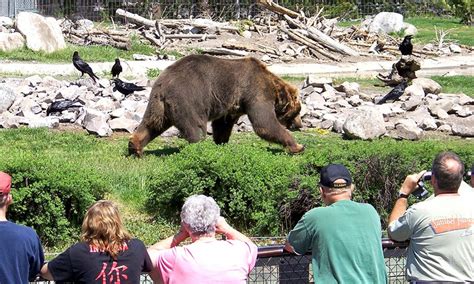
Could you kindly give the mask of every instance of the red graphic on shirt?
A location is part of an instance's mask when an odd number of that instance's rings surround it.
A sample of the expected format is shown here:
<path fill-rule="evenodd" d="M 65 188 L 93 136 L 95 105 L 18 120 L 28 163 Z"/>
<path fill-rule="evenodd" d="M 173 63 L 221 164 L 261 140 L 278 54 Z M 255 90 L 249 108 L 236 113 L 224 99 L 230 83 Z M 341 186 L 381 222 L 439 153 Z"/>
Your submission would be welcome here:
<path fill-rule="evenodd" d="M 90 244 L 89 247 L 91 253 L 104 252 L 105 252 L 105 249 L 101 249 L 92 244 Z M 123 243 L 120 249 L 118 250 L 123 251 L 124 251 L 128 250 L 128 246 L 127 243 Z"/>
<path fill-rule="evenodd" d="M 115 284 L 119 284 L 121 283 L 121 279 L 126 280 L 128 280 L 128 275 L 124 273 L 128 268 L 126 265 L 117 266 L 117 262 L 113 261 L 111 268 L 110 268 L 107 273 L 107 269 L 108 263 L 104 262 L 103 263 L 102 269 L 100 273 L 98 275 L 95 280 L 97 280 L 101 279 L 102 284 L 109 284 L 107 283 Z"/>
<path fill-rule="evenodd" d="M 461 218 L 451 217 L 447 217 L 445 218 L 440 218 L 432 221 L 430 224 L 433 230 L 436 234 L 443 233 L 451 231 L 468 229 L 469 228 L 474 225 L 474 219 L 472 218 Z"/>

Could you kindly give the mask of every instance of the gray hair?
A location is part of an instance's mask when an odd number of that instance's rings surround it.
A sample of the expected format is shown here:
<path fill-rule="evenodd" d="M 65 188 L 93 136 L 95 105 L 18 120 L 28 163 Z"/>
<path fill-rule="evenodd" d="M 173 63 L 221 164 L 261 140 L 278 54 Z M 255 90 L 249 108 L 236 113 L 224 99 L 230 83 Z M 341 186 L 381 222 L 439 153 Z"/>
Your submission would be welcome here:
<path fill-rule="evenodd" d="M 192 195 L 186 199 L 181 211 L 181 221 L 188 225 L 189 230 L 192 235 L 202 235 L 209 234 L 215 232 L 215 227 L 220 216 L 220 208 L 212 197 L 208 197 L 204 195 Z"/>

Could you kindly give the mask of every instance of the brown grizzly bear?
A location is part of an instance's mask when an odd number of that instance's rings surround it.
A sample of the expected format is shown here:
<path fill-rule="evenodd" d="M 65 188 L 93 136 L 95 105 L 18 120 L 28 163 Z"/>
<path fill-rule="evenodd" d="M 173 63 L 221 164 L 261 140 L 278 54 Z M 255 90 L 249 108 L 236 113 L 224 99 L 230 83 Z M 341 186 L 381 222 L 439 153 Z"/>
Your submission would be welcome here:
<path fill-rule="evenodd" d="M 268 141 L 282 144 L 292 153 L 297 153 L 304 150 L 304 146 L 297 143 L 285 127 L 301 128 L 301 119 L 299 115 L 301 107 L 299 99 L 298 89 L 284 81 L 269 71 L 264 64 L 255 58 L 227 59 L 204 55 L 190 55 L 179 60 L 161 73 L 155 82 L 151 91 L 146 111 L 140 124 L 129 140 L 129 153 L 139 156 L 143 155 L 143 148 L 153 139 L 173 125 L 180 130 L 182 136 L 191 143 L 204 139 L 207 133 L 207 122 L 212 121 L 213 138 L 216 144 L 228 142 L 233 126 L 242 114 L 247 114 L 257 135 Z"/>

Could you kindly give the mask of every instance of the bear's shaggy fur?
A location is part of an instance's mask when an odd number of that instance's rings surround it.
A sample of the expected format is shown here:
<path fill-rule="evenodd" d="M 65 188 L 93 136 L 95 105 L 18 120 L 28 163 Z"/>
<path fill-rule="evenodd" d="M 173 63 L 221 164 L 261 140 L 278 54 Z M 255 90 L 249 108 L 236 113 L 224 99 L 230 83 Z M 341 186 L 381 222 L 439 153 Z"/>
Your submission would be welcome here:
<path fill-rule="evenodd" d="M 183 58 L 170 66 L 160 74 L 153 86 L 146 111 L 140 124 L 129 140 L 129 153 L 139 156 L 143 155 L 143 148 L 153 139 L 173 125 L 177 127 L 185 139 L 192 143 L 205 138 L 207 131 L 207 122 L 212 121 L 213 138 L 216 144 L 228 142 L 233 126 L 242 114 L 247 114 L 257 135 L 268 141 L 283 144 L 291 153 L 297 153 L 303 151 L 304 147 L 296 142 L 285 127 L 301 128 L 301 119 L 299 115 L 301 107 L 298 89 L 284 81 L 269 71 L 263 63 L 254 58 L 232 59 L 225 59 L 204 55 L 191 55 Z"/>

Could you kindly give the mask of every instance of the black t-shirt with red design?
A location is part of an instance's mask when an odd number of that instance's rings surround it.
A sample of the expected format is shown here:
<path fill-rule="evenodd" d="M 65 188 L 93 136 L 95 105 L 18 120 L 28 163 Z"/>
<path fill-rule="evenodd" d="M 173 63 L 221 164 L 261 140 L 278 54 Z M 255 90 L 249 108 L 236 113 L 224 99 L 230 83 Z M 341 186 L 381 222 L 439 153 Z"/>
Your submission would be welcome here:
<path fill-rule="evenodd" d="M 99 250 L 84 242 L 80 242 L 72 246 L 48 263 L 48 269 L 52 274 L 54 281 L 59 282 L 90 283 L 104 284 L 115 283 L 139 283 L 141 273 L 151 271 L 152 265 L 150 258 L 142 241 L 137 239 L 133 239 L 124 244 L 123 250 L 119 252 L 117 260 L 113 260 L 107 253 L 98 251 Z"/>

